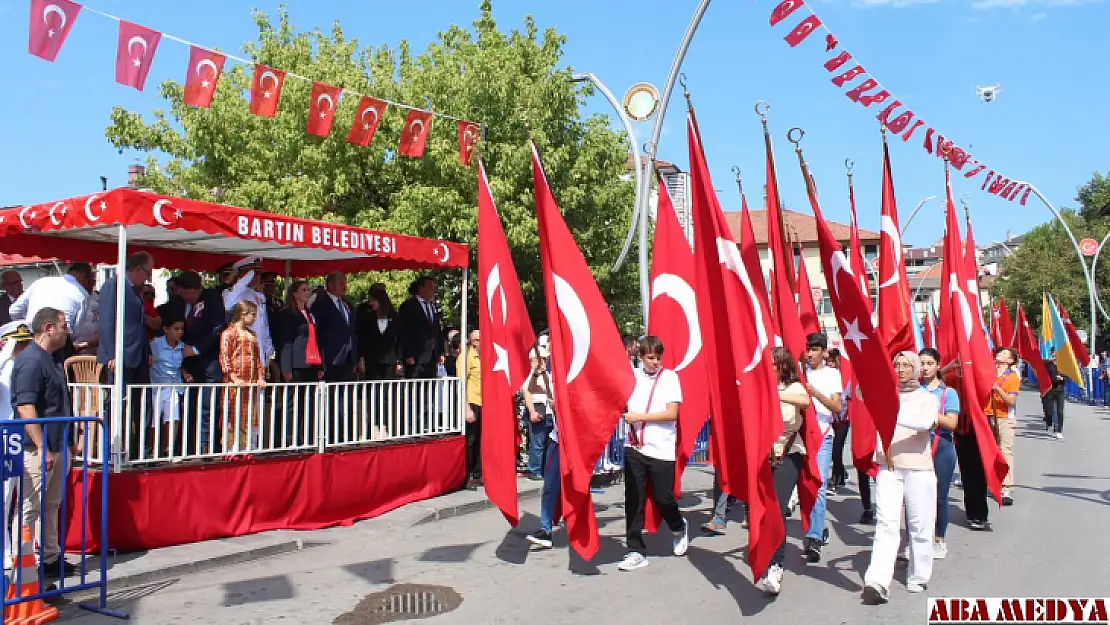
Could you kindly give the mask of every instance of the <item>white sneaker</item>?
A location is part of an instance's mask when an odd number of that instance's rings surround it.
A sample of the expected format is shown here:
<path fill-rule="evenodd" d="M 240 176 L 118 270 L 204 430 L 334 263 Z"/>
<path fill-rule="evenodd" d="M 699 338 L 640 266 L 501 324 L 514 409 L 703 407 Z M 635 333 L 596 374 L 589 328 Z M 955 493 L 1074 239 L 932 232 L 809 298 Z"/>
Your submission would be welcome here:
<path fill-rule="evenodd" d="M 683 518 L 683 527 L 681 531 L 674 532 L 673 553 L 676 556 L 682 556 L 686 554 L 689 545 L 688 532 L 688 522 Z"/>
<path fill-rule="evenodd" d="M 649 563 L 648 558 L 637 552 L 629 552 L 618 566 L 619 571 L 630 571 L 646 567 Z"/>
<path fill-rule="evenodd" d="M 946 542 L 941 542 L 937 541 L 939 542 L 934 542 L 933 549 L 933 556 L 934 560 L 945 559 L 947 555 L 948 551 L 947 547 Z"/>
<path fill-rule="evenodd" d="M 910 549 L 908 545 L 902 549 L 896 558 L 897 562 L 908 563 L 910 559 Z"/>
<path fill-rule="evenodd" d="M 788 501 L 788 507 L 791 513 L 791 517 L 796 512 L 799 504 L 799 498 L 798 493 L 796 487 L 792 492 L 790 499 Z"/>
<path fill-rule="evenodd" d="M 1057 440 L 1063 440 L 1063 434 L 1060 432 L 1056 432 L 1055 431 L 1054 436 Z"/>
<path fill-rule="evenodd" d="M 911 593 L 919 593 L 923 592 L 927 589 L 927 585 L 922 583 L 912 582 L 907 582 L 906 590 Z"/>
<path fill-rule="evenodd" d="M 781 591 L 782 582 L 784 574 L 782 567 L 778 565 L 771 565 L 768 569 L 764 577 L 757 583 L 757 587 L 766 594 L 771 595 L 778 595 Z"/>

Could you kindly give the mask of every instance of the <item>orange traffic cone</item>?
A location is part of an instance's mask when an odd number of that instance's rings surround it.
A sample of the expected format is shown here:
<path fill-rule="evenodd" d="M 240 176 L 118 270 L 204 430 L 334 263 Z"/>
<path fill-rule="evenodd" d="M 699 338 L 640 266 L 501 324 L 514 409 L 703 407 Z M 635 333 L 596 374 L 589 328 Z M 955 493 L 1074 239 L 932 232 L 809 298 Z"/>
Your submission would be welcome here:
<path fill-rule="evenodd" d="M 38 594 L 40 591 L 37 562 L 34 555 L 34 540 L 30 526 L 23 525 L 20 552 L 11 574 L 7 595 L 7 601 Z M 58 619 L 59 613 L 56 607 L 45 605 L 42 599 L 35 599 L 14 605 L 8 605 L 4 611 L 4 625 L 40 625 Z M 23 584 L 17 585 L 17 579 Z"/>

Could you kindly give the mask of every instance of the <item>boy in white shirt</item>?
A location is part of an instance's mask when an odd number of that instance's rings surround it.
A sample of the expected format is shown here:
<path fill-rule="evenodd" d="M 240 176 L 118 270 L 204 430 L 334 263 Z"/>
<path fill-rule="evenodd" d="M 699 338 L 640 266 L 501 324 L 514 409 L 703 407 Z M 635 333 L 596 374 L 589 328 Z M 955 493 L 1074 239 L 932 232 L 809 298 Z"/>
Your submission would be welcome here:
<path fill-rule="evenodd" d="M 681 515 L 674 494 L 678 410 L 683 397 L 677 373 L 660 367 L 664 346 L 658 337 L 646 336 L 639 344 L 640 368 L 635 369 L 636 386 L 629 399 L 624 420 L 628 424 L 624 463 L 626 527 L 628 553 L 618 567 L 622 572 L 647 567 L 646 548 L 642 537 L 648 480 L 652 483 L 652 499 L 661 510 L 664 521 L 674 534 L 673 554 L 677 556 L 685 555 L 688 547 L 687 523 Z"/>
<path fill-rule="evenodd" d="M 806 365 L 805 374 L 806 387 L 812 398 L 812 402 L 822 434 L 822 443 L 816 457 L 822 480 L 810 517 L 810 526 L 803 543 L 803 549 L 806 559 L 813 564 L 820 561 L 822 545 L 827 541 L 826 520 L 826 487 L 830 478 L 834 437 L 834 415 L 839 415 L 843 407 L 842 401 L 843 385 L 840 371 L 826 365 L 829 356 L 827 335 L 819 332 L 808 335 L 805 356 Z"/>

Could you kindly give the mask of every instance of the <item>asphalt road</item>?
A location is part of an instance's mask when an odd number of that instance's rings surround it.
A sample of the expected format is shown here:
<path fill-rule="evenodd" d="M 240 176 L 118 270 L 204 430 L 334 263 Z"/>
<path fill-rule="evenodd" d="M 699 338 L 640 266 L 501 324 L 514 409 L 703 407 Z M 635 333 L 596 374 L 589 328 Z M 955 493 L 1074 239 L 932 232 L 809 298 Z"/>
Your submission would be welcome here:
<path fill-rule="evenodd" d="M 889 605 L 867 606 L 860 604 L 861 579 L 870 557 L 871 527 L 856 525 L 861 507 L 853 488 L 829 500 L 831 539 L 820 564 L 804 564 L 800 554 L 800 526 L 796 517 L 788 523 L 787 571 L 781 596 L 769 600 L 753 587 L 744 557 L 746 534 L 737 524 L 723 537 L 695 537 L 685 558 L 670 557 L 669 535 L 648 540 L 655 553 L 648 568 L 625 574 L 615 569 L 623 554 L 622 486 L 617 485 L 596 496 L 602 539 L 602 549 L 592 563 L 582 562 L 566 549 L 565 535 L 559 530 L 553 551 L 534 552 L 523 536 L 537 527 L 538 499 L 522 502 L 525 518 L 512 532 L 494 509 L 415 526 L 403 509 L 355 526 L 301 534 L 308 545 L 304 551 L 171 581 L 117 596 L 112 604 L 130 612 L 134 622 L 143 624 L 374 623 L 372 595 L 405 584 L 446 586 L 438 605 L 457 608 L 428 620 L 441 625 L 482 623 L 635 625 L 734 622 L 744 616 L 746 623 L 924 623 L 926 596 L 998 597 L 1105 596 L 1110 578 L 1106 531 L 1110 519 L 1110 411 L 1069 404 L 1064 442 L 1043 433 L 1038 396 L 1027 392 L 1021 396 L 1016 457 L 1016 505 L 991 511 L 993 532 L 975 534 L 964 527 L 961 490 L 953 488 L 949 558 L 937 562 L 927 594 L 914 596 L 904 590 L 905 568 L 897 569 Z M 684 506 L 692 528 L 707 520 L 710 474 L 695 469 L 687 473 Z M 393 602 L 395 609 L 436 609 L 424 587 L 407 587 L 411 598 Z M 91 625 L 117 621 L 67 609 L 65 619 Z"/>

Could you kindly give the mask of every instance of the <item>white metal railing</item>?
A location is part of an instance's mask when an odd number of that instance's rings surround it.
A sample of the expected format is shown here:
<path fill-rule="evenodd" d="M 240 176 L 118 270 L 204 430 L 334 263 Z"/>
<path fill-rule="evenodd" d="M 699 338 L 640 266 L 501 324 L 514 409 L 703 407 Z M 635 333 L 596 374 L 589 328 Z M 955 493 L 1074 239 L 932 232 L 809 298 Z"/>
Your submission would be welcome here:
<path fill-rule="evenodd" d="M 112 453 L 122 467 L 250 455 L 331 450 L 388 441 L 424 438 L 463 432 L 461 381 L 457 378 L 434 379 L 253 385 L 217 384 L 129 385 L 124 393 L 123 420 L 117 425 L 111 417 L 109 385 L 70 384 L 74 410 L 78 415 L 105 417 L 112 437 L 116 438 Z M 99 430 L 92 435 L 88 462 L 100 465 Z"/>

